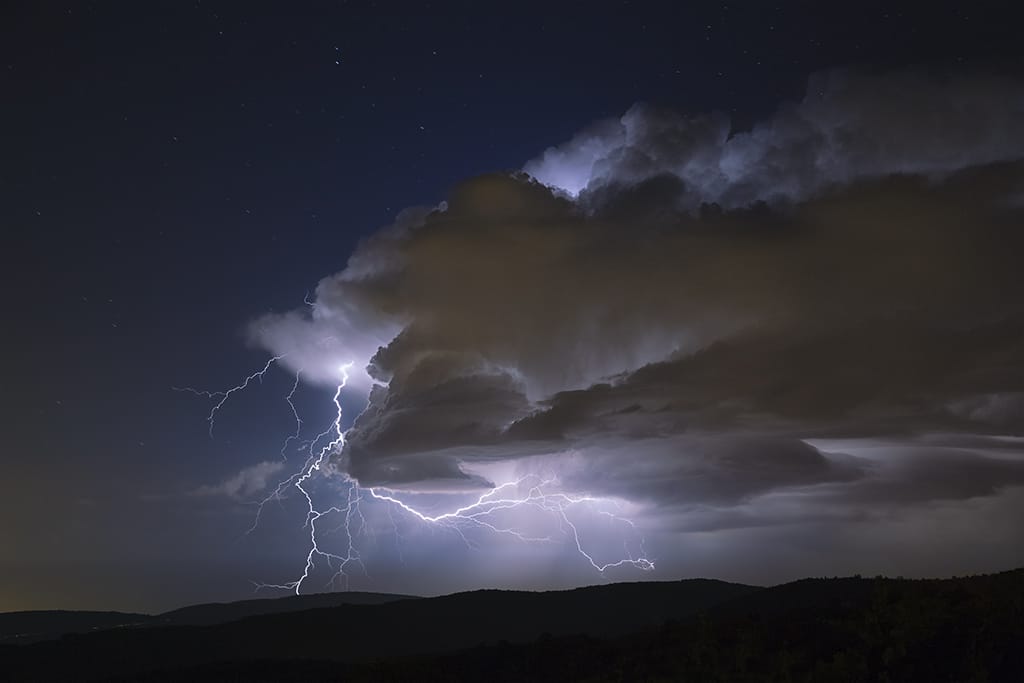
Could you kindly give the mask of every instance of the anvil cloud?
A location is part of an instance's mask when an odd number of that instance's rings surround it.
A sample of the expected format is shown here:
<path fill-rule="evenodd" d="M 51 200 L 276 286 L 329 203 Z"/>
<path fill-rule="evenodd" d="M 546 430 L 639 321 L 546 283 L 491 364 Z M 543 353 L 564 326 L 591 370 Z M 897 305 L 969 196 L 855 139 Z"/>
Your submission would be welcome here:
<path fill-rule="evenodd" d="M 1024 477 L 1024 341 L 1024 82 L 1010 77 L 899 72 L 880 74 L 832 72 L 811 77 L 806 96 L 745 131 L 720 114 L 694 115 L 637 105 L 617 120 L 603 121 L 527 163 L 523 172 L 483 176 L 462 182 L 436 209 L 411 209 L 360 245 L 343 271 L 320 281 L 312 307 L 254 321 L 253 339 L 316 381 L 330 384 L 340 361 L 365 365 L 369 407 L 356 420 L 338 464 L 365 485 L 405 490 L 454 490 L 481 486 L 493 468 L 553 472 L 566 489 L 622 498 L 642 508 L 646 525 L 676 533 L 814 523 L 858 537 L 865 521 L 907 525 L 918 534 L 941 515 L 1002 515 L 1021 506 Z M 998 544 L 1020 541 L 1021 530 L 990 524 Z"/>

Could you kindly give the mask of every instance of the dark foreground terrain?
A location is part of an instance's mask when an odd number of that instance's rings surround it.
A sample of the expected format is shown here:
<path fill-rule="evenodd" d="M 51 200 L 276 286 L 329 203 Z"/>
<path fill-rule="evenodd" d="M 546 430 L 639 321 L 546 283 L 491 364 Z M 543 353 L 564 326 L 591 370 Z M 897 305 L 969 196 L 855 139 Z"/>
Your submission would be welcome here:
<path fill-rule="evenodd" d="M 176 625 L 181 626 L 213 625 L 235 621 L 246 617 L 352 604 L 369 605 L 413 598 L 415 596 L 359 592 L 345 592 L 291 596 L 275 599 L 256 599 L 225 603 L 209 603 L 190 606 L 155 615 L 136 613 L 90 611 L 67 611 L 55 610 L 0 613 L 0 644 L 24 644 L 57 639 L 65 635 L 113 629 Z"/>
<path fill-rule="evenodd" d="M 995 575 L 939 580 L 865 579 L 809 579 L 765 589 L 707 580 L 620 584 L 546 593 L 479 591 L 435 598 L 387 600 L 259 614 L 228 622 L 186 626 L 130 626 L 62 636 L 59 640 L 0 648 L 0 678 L 7 680 L 214 681 L 608 681 L 613 680 L 778 681 L 1024 681 L 1024 569 Z"/>

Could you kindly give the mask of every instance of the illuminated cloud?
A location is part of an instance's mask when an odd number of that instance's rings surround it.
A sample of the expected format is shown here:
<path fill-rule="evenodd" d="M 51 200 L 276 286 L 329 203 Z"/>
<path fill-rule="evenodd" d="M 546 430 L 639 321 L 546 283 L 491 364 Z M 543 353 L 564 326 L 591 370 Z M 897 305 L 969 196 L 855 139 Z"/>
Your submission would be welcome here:
<path fill-rule="evenodd" d="M 455 490 L 489 485 L 494 468 L 554 474 L 567 490 L 612 496 L 642 506 L 651 524 L 693 530 L 792 524 L 796 520 L 859 520 L 865 506 L 893 509 L 995 496 L 1024 483 L 1020 447 L 992 450 L 989 435 L 1024 431 L 1024 289 L 1021 193 L 1024 183 L 1024 83 L 999 76 L 940 77 L 907 71 L 880 75 L 834 72 L 812 77 L 806 97 L 747 130 L 735 130 L 722 115 L 689 115 L 636 106 L 617 121 L 602 122 L 524 166 L 526 173 L 484 176 L 463 183 L 436 209 L 409 212 L 358 247 L 345 270 L 320 282 L 311 307 L 254 322 L 254 341 L 321 383 L 336 383 L 336 366 L 349 358 L 366 367 L 367 410 L 357 418 L 337 463 L 362 484 L 402 491 Z"/>
<path fill-rule="evenodd" d="M 238 501 L 249 501 L 257 494 L 264 491 L 275 477 L 284 469 L 284 463 L 280 461 L 267 461 L 258 463 L 243 469 L 238 473 L 215 485 L 204 485 L 194 491 L 192 495 L 205 496 L 225 496 Z"/>
<path fill-rule="evenodd" d="M 1024 85 L 1017 79 L 972 73 L 930 77 L 918 71 L 908 70 L 876 75 L 841 70 L 812 75 L 803 101 L 782 106 L 771 118 L 743 131 L 734 130 L 723 114 L 689 115 L 637 105 L 619 119 L 598 124 L 526 164 L 525 170 L 540 181 L 591 202 L 611 185 L 613 194 L 621 188 L 665 175 L 679 179 L 683 186 L 675 204 L 691 208 L 708 201 L 733 209 L 759 201 L 801 201 L 830 186 L 847 184 L 858 179 L 898 174 L 943 174 L 976 165 L 1019 159 L 1024 148 Z"/>

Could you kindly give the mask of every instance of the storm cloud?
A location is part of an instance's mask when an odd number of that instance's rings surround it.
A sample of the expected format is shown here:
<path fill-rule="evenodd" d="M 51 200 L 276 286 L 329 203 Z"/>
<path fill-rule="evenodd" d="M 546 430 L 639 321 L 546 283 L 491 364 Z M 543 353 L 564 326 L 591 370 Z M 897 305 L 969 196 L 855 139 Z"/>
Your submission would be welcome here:
<path fill-rule="evenodd" d="M 880 74 L 837 71 L 811 77 L 806 96 L 746 130 L 735 130 L 728 117 L 635 106 L 619 119 L 598 123 L 512 172 L 467 179 L 439 207 L 409 210 L 358 247 L 344 270 L 321 281 L 310 307 L 254 321 L 252 339 L 318 383 L 336 384 L 340 364 L 353 360 L 370 405 L 355 421 L 337 463 L 364 485 L 404 490 L 456 490 L 488 486 L 493 468 L 551 472 L 566 489 L 617 497 L 643 507 L 651 524 L 680 529 L 743 528 L 817 520 L 850 521 L 935 504 L 991 497 L 1024 484 L 1024 448 L 990 440 L 1024 431 L 1024 81 L 1006 76 L 905 71 Z"/>

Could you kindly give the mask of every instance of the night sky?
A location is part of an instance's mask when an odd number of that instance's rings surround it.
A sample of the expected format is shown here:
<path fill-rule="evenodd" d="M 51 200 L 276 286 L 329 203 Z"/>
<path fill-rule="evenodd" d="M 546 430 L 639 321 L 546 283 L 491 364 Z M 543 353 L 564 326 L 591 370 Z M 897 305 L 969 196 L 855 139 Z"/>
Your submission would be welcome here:
<path fill-rule="evenodd" d="M 300 591 L 343 589 L 435 594 L 482 587 L 551 588 L 612 581 L 702 576 L 764 584 L 813 575 L 945 575 L 1008 569 L 1024 564 L 1024 93 L 1018 17 L 981 3 L 597 3 L 36 3 L 8 3 L 0 14 L 0 220 L 4 238 L 0 483 L 0 610 L 63 608 L 158 610 L 200 601 L 283 594 L 304 574 L 312 523 L 320 547 Z M 424 522 L 482 497 L 516 503 L 485 515 Z M 173 389 L 226 391 L 279 357 L 208 419 L 219 399 Z M 332 447 L 335 392 L 350 361 L 350 381 L 338 395 L 346 439 Z M 250 534 L 258 507 L 282 480 Z"/>

